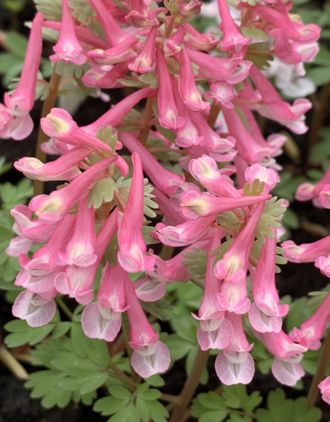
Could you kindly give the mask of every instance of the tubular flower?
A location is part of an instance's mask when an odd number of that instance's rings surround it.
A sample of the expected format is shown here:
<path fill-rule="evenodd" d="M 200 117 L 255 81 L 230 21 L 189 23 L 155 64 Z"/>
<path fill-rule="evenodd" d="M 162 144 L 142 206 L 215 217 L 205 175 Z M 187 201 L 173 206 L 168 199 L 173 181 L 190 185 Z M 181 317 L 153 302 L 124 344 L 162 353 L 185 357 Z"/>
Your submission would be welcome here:
<path fill-rule="evenodd" d="M 125 283 L 129 282 L 128 275 L 119 265 L 112 267 L 107 263 L 102 272 L 102 275 L 96 303 L 93 303 L 86 306 L 82 314 L 82 327 L 87 337 L 92 338 L 104 339 L 109 342 L 113 341 L 117 336 L 120 330 L 122 318 L 121 315 L 127 308 L 126 304 Z"/>
<path fill-rule="evenodd" d="M 302 201 L 306 201 L 313 200 L 313 204 L 319 208 L 323 208 L 330 209 L 330 167 L 321 179 L 317 184 L 308 183 L 304 183 L 299 186 L 296 192 L 295 196 L 297 200 Z"/>
<path fill-rule="evenodd" d="M 118 243 L 119 245 L 118 260 L 121 266 L 128 272 L 152 271 L 155 264 L 155 257 L 146 255 L 146 246 L 142 234 L 142 229 L 144 218 L 144 185 L 142 165 L 139 155 L 136 153 L 132 153 L 133 173 L 132 182 L 128 199 L 124 212 L 119 215 Z"/>
<path fill-rule="evenodd" d="M 296 342 L 308 348 L 308 349 L 315 350 L 319 349 L 321 345 L 320 341 L 327 327 L 327 325 L 330 319 L 330 293 L 328 293 L 324 299 L 319 307 L 311 317 L 305 321 L 303 323 L 300 328 L 294 328 L 290 333 L 290 337 Z"/>
<path fill-rule="evenodd" d="M 218 296 L 222 309 L 240 314 L 246 313 L 250 307 L 250 301 L 247 296 L 246 274 L 249 262 L 249 257 L 255 236 L 255 231 L 264 206 L 263 204 L 259 204 L 248 220 L 245 226 L 240 232 L 220 261 L 217 262 L 214 269 L 216 277 L 222 282 L 221 287 L 221 291 Z"/>
<path fill-rule="evenodd" d="M 143 378 L 147 378 L 155 374 L 166 372 L 170 364 L 170 356 L 168 348 L 163 342 L 159 341 L 159 335 L 156 333 L 146 317 L 142 308 L 137 298 L 133 284 L 129 281 L 126 282 L 126 293 L 128 309 L 127 311 L 130 327 L 130 345 L 133 349 L 133 353 L 131 359 L 132 368 Z"/>
<path fill-rule="evenodd" d="M 68 4 L 68 0 L 62 0 L 62 19 L 61 24 L 60 35 L 57 43 L 53 48 L 55 55 L 50 56 L 50 60 L 54 62 L 61 61 L 68 63 L 72 63 L 77 65 L 81 65 L 85 63 L 87 59 L 83 52 L 83 49 L 78 40 L 77 36 L 75 32 L 75 27 L 73 19 Z"/>
<path fill-rule="evenodd" d="M 198 312 L 198 316 L 194 317 L 200 321 L 199 328 L 197 332 L 197 336 L 198 342 L 202 350 L 215 349 L 224 349 L 230 345 L 233 330 L 231 324 L 226 317 L 225 312 L 221 311 L 221 307 L 218 300 L 218 295 L 220 292 L 220 286 L 214 274 L 214 256 L 213 258 L 214 249 L 219 245 L 221 234 L 215 230 L 212 238 L 210 238 L 207 258 L 205 279 L 204 284 L 204 293 L 201 305 Z"/>
<path fill-rule="evenodd" d="M 321 392 L 322 398 L 326 403 L 330 405 L 330 377 L 326 377 L 319 385 L 319 388 Z"/>
<path fill-rule="evenodd" d="M 280 332 L 282 327 L 282 318 L 288 313 L 289 307 L 288 305 L 281 305 L 279 302 L 279 297 L 276 289 L 275 280 L 275 267 L 276 245 L 276 240 L 275 236 L 271 238 L 266 238 L 255 270 L 252 274 L 252 293 L 254 301 L 249 310 L 249 319 L 250 323 L 255 330 L 259 332 Z"/>
<path fill-rule="evenodd" d="M 232 334 L 229 346 L 222 351 L 217 357 L 215 363 L 215 370 L 220 381 L 226 385 L 241 384 L 247 384 L 251 382 L 255 371 L 254 362 L 250 352 L 253 346 L 248 341 L 244 333 L 242 321 L 242 317 L 234 313 L 227 312 L 226 317 L 231 325 L 232 327 Z"/>
<path fill-rule="evenodd" d="M 13 93 L 5 93 L 4 98 L 4 104 L 0 104 L 0 138 L 11 138 L 18 141 L 23 139 L 31 134 L 33 127 L 33 122 L 29 114 L 34 105 L 37 79 L 39 67 L 41 59 L 42 43 L 42 26 L 43 18 L 41 13 L 37 13 L 33 21 L 23 66 L 19 82 Z"/>

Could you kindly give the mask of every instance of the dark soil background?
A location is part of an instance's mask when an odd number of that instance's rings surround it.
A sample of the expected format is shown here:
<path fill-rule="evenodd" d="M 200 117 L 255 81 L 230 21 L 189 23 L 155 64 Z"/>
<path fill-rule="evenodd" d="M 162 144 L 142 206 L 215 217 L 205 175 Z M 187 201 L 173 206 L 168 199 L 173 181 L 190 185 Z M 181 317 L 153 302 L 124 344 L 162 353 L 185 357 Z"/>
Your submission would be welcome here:
<path fill-rule="evenodd" d="M 22 382 L 15 378 L 0 364 L 0 422 L 87 422 L 102 421 L 106 420 L 87 407 L 72 405 L 64 409 L 44 410 L 38 400 L 30 399 L 29 392 L 24 387 Z M 330 281 L 319 272 L 313 265 L 301 265 L 289 264 L 282 267 L 282 271 L 278 278 L 278 286 L 281 296 L 288 294 L 296 298 L 306 295 L 308 292 L 320 290 Z M 36 128 L 29 138 L 21 142 L 0 139 L 0 156 L 5 156 L 9 163 L 24 156 L 34 156 L 36 133 Z M 14 29 L 27 34 L 27 29 L 23 25 L 24 21 L 31 20 L 34 14 L 34 8 L 32 4 L 26 6 L 23 12 L 14 17 L 1 6 L 2 0 L 0 0 L 0 30 Z M 329 211 L 316 209 L 310 204 L 293 203 L 293 210 L 297 212 L 302 221 L 315 222 L 324 226 L 330 231 L 330 224 Z M 89 98 L 78 110 L 75 117 L 78 123 L 88 124 L 107 110 L 108 105 L 97 99 Z M 164 391 L 171 394 L 179 394 L 185 380 L 183 361 L 178 363 L 165 377 L 167 382 Z M 270 390 L 280 386 L 271 375 L 267 376 L 256 373 L 254 380 L 248 387 L 249 391 L 258 390 L 266 397 Z M 5 301 L 3 293 L 0 291 L 0 341 L 6 334 L 2 328 L 5 323 L 12 319 L 9 304 Z M 219 383 L 214 371 L 214 363 L 211 358 L 209 363 L 210 373 L 210 380 L 207 386 L 200 387 L 199 391 L 206 391 L 217 388 Z M 293 240 L 300 242 L 310 242 L 318 239 L 309 233 L 300 230 L 293 233 Z M 14 170 L 10 170 L 1 182 L 8 180 L 15 184 L 22 176 Z M 330 422 L 330 409 L 320 399 L 317 404 L 321 407 L 324 413 L 323 422 Z M 307 137 L 300 137 L 299 144 L 302 153 L 305 158 L 308 153 Z M 285 388 L 287 396 L 294 398 L 305 393 L 293 389 Z M 37 104 L 33 112 L 33 116 L 36 122 L 41 112 L 41 105 Z M 123 95 L 118 89 L 111 92 L 111 97 L 116 101 Z M 312 377 L 306 377 L 306 393 Z M 2 98 L 2 89 L 0 85 L 0 98 Z M 284 156 L 282 164 L 286 165 L 286 160 Z M 296 173 L 301 172 L 300 168 L 296 168 Z M 34 369 L 26 366 L 28 371 Z"/>

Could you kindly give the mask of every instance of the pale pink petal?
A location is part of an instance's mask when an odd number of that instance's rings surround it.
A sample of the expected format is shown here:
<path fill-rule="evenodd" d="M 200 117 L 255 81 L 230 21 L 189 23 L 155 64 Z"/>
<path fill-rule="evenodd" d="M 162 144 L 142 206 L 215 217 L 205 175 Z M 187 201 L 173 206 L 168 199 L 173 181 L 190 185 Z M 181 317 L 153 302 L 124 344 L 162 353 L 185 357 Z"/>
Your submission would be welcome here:
<path fill-rule="evenodd" d="M 82 328 L 86 336 L 93 339 L 102 339 L 109 342 L 113 341 L 117 336 L 121 328 L 121 321 L 122 323 L 121 313 L 114 312 L 110 309 L 105 308 L 101 308 L 97 303 L 92 303 L 94 304 L 90 304 L 84 308 L 81 319 Z"/>
<path fill-rule="evenodd" d="M 255 370 L 254 361 L 251 355 L 247 352 L 235 353 L 230 353 L 222 352 L 216 357 L 215 368 L 218 377 L 222 383 L 226 385 L 243 384 L 249 384 L 252 380 Z"/>
<path fill-rule="evenodd" d="M 199 329 L 197 331 L 197 337 L 201 350 L 217 349 L 222 350 L 229 346 L 232 337 L 232 333 L 233 329 L 231 324 L 225 317 L 221 320 L 213 320 L 201 321 Z"/>
<path fill-rule="evenodd" d="M 17 117 L 16 117 L 11 121 L 10 126 L 11 137 L 15 140 L 22 140 L 29 136 L 31 134 L 34 125 L 31 117 L 29 114 L 25 114 L 25 115 Z"/>
<path fill-rule="evenodd" d="M 300 363 L 281 360 L 276 358 L 272 365 L 272 373 L 275 378 L 281 383 L 288 386 L 295 386 L 298 380 L 300 380 L 304 375 L 304 371 Z"/>
<path fill-rule="evenodd" d="M 268 316 L 253 303 L 250 308 L 248 315 L 251 326 L 258 332 L 262 333 L 267 332 L 272 332 L 277 333 L 281 331 L 282 325 L 282 318 L 279 316 L 270 315 Z"/>
<path fill-rule="evenodd" d="M 45 299 L 35 294 L 28 291 L 22 291 L 17 297 L 13 305 L 12 312 L 15 317 L 26 320 L 27 324 L 32 327 L 39 327 L 47 324 L 54 318 L 56 311 L 56 307 L 55 303 L 53 299 Z"/>
<path fill-rule="evenodd" d="M 322 395 L 322 399 L 328 404 L 330 405 L 330 376 L 326 377 L 318 386 L 320 389 Z"/>
<path fill-rule="evenodd" d="M 151 346 L 143 347 L 142 349 L 134 350 L 132 354 L 131 360 L 131 364 L 136 373 L 140 375 L 143 378 L 148 378 L 153 375 L 165 372 L 169 367 L 170 363 L 170 354 L 168 349 L 166 345 L 162 342 L 158 341 L 158 342 Z"/>
<path fill-rule="evenodd" d="M 9 245 L 6 250 L 7 255 L 14 257 L 18 257 L 23 254 L 27 254 L 29 251 L 31 247 L 32 243 L 32 241 L 21 236 L 17 236 L 12 239 L 11 240 Z"/>
<path fill-rule="evenodd" d="M 166 283 L 160 281 L 155 279 L 149 278 L 144 278 L 146 279 L 138 280 L 135 284 L 136 294 L 139 299 L 145 302 L 154 302 L 159 300 L 166 295 Z"/>

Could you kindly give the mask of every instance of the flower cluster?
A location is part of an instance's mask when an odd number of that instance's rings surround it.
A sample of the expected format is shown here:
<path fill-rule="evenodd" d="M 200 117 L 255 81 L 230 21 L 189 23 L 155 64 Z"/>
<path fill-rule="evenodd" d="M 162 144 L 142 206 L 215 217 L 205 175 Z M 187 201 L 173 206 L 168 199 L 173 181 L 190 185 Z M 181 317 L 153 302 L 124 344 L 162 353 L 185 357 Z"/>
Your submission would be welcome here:
<path fill-rule="evenodd" d="M 192 277 L 186 262 L 187 256 L 202 252 L 206 257 L 205 269 L 201 267 L 203 295 L 200 307 L 193 316 L 199 321 L 197 337 L 201 350 L 215 349 L 219 351 L 215 364 L 216 373 L 223 384 L 250 383 L 254 374 L 251 335 L 258 339 L 274 357 L 273 374 L 282 383 L 293 386 L 304 372 L 299 362 L 306 350 L 318 348 L 329 318 L 329 295 L 311 318 L 287 335 L 282 328 L 282 321 L 289 308 L 281 303 L 276 287 L 276 264 L 283 261 L 281 248 L 277 246 L 283 230 L 281 220 L 288 203 L 271 195 L 279 179 L 277 158 L 287 138 L 282 134 L 272 134 L 266 140 L 259 126 L 257 116 L 272 120 L 297 134 L 306 133 L 305 115 L 312 105 L 305 99 L 297 99 L 291 104 L 282 99 L 264 72 L 272 57 L 290 65 L 300 66 L 313 59 L 318 50 L 319 27 L 305 24 L 291 13 L 291 2 L 287 0 L 238 1 L 236 8 L 229 8 L 226 0 L 218 0 L 219 32 L 200 33 L 190 21 L 200 13 L 201 3 L 197 0 L 168 0 L 161 6 L 153 0 L 85 0 L 90 14 L 82 23 L 76 16 L 69 1 L 62 0 L 61 21 L 52 20 L 38 12 L 33 22 L 21 79 L 15 90 L 5 96 L 0 111 L 0 136 L 17 140 L 27 137 L 33 128 L 29 113 L 33 107 L 42 43 L 42 28 L 49 28 L 59 33 L 50 58 L 56 72 L 71 72 L 76 82 L 72 89 L 84 88 L 102 95 L 102 90 L 131 87 L 136 89 L 91 124 L 80 128 L 66 109 L 54 108 L 41 121 L 41 128 L 50 139 L 41 146 L 46 153 L 59 156 L 46 164 L 33 157 L 25 157 L 15 163 L 16 168 L 34 181 L 63 181 L 53 193 L 35 196 L 27 206 L 20 205 L 12 210 L 16 235 L 8 248 L 8 254 L 18 257 L 21 268 L 15 283 L 23 288 L 13 307 L 13 313 L 33 327 L 49 323 L 55 315 L 55 296 L 66 295 L 83 305 L 81 324 L 87 337 L 114 341 L 120 332 L 123 314 L 127 315 L 130 331 L 131 365 L 144 378 L 166 371 L 170 365 L 169 350 L 143 310 L 144 302 L 154 302 L 165 296 L 167 283 L 189 281 Z M 299 262 L 314 260 L 328 274 L 324 256 L 330 253 L 329 240 L 323 240 L 317 247 L 284 245 L 286 257 L 297 255 Z M 327 181 L 305 191 L 323 204 L 326 200 Z M 157 252 L 160 244 L 170 248 L 173 258 L 163 259 Z M 136 107 L 142 100 L 146 104 L 144 110 Z M 159 243 L 153 251 L 147 247 Z"/>

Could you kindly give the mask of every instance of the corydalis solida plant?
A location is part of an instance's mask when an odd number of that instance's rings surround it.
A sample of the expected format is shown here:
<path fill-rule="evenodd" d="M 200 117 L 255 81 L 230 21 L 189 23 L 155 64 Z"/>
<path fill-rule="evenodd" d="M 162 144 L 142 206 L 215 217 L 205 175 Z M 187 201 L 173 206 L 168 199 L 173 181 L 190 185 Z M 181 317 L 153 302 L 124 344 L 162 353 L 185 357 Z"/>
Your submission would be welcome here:
<path fill-rule="evenodd" d="M 49 164 L 32 157 L 25 157 L 15 162 L 15 167 L 33 180 L 62 182 L 58 189 L 47 195 L 36 195 L 27 206 L 21 205 L 12 210 L 16 236 L 8 247 L 8 254 L 18 257 L 21 268 L 15 284 L 24 288 L 14 303 L 13 313 L 35 327 L 49 323 L 54 318 L 56 296 L 69 296 L 83 306 L 81 321 L 86 336 L 112 342 L 119 338 L 123 316 L 127 316 L 132 367 L 142 378 L 165 372 L 170 366 L 169 350 L 143 309 L 144 302 L 156 302 L 165 296 L 167 284 L 194 279 L 184 258 L 198 250 L 207 253 L 206 269 L 203 275 L 201 305 L 194 315 L 199 321 L 197 339 L 202 350 L 218 349 L 214 370 L 224 384 L 249 383 L 254 376 L 253 345 L 246 336 L 249 329 L 274 357 L 272 371 L 276 379 L 287 385 L 294 385 L 305 374 L 300 364 L 303 353 L 320 345 L 330 315 L 325 306 L 320 307 L 321 318 L 315 318 L 288 334 L 283 331 L 282 320 L 289 310 L 280 300 L 276 287 L 276 246 L 282 231 L 281 219 L 288 203 L 273 197 L 271 192 L 279 180 L 276 160 L 286 139 L 282 134 L 272 134 L 266 140 L 258 124 L 257 115 L 273 120 L 297 134 L 306 132 L 305 115 L 312 105 L 305 98 L 289 103 L 282 99 L 263 72 L 272 56 L 289 64 L 300 65 L 313 59 L 318 49 L 319 28 L 292 18 L 290 1 L 237 2 L 238 19 L 234 20 L 226 0 L 218 0 L 219 33 L 201 33 L 192 26 L 191 19 L 200 13 L 199 1 L 166 1 L 162 7 L 158 2 L 89 0 L 90 18 L 82 23 L 75 17 L 70 2 L 62 0 L 62 21 L 52 20 L 38 12 L 33 22 L 21 79 L 15 91 L 5 95 L 0 111 L 0 136 L 20 140 L 33 130 L 28 115 L 32 107 L 41 51 L 41 27 L 55 29 L 59 35 L 50 59 L 56 72 L 74 76 L 73 91 L 83 87 L 104 98 L 101 90 L 131 87 L 135 89 L 91 124 L 79 127 L 67 110 L 54 107 L 40 120 L 41 128 L 50 139 L 42 145 L 43 151 L 60 156 Z M 264 34 L 262 60 L 254 54 L 261 40 L 252 31 L 256 29 Z M 166 259 L 158 252 L 161 245 L 171 248 L 172 259 Z M 149 226 L 155 246 L 151 250 L 144 230 Z M 310 195 L 326 195 L 327 183 Z M 32 69 L 32 84 L 25 76 Z M 97 275 L 101 269 L 102 273 L 100 284 Z M 62 77 L 63 90 L 67 79 Z M 137 106 L 144 99 L 145 107 Z M 32 253 L 31 246 L 40 247 Z"/>

